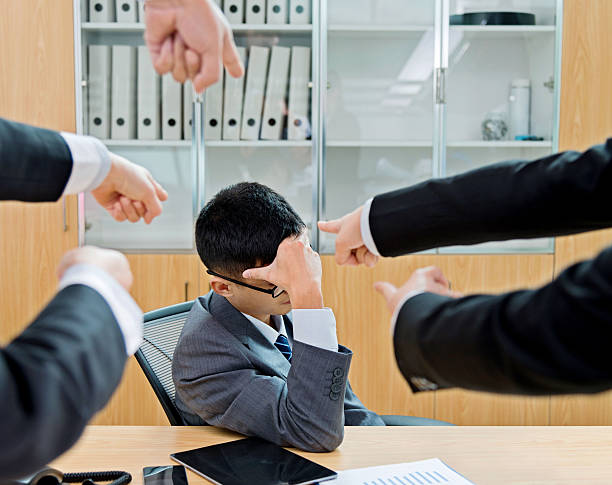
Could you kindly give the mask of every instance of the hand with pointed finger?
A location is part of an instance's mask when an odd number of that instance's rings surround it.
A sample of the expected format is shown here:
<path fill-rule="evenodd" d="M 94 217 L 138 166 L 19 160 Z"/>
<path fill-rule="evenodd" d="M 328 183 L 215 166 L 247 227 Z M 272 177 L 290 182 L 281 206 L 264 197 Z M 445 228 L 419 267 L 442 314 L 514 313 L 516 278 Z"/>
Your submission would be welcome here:
<path fill-rule="evenodd" d="M 328 221 L 319 221 L 318 226 L 321 231 L 333 234 L 336 234 L 335 249 L 335 260 L 338 265 L 346 265 L 355 266 L 363 264 L 369 267 L 375 266 L 378 260 L 378 256 L 370 252 L 364 243 L 361 233 L 361 219 L 362 207 L 360 207 L 339 219 Z"/>
<path fill-rule="evenodd" d="M 452 291 L 450 283 L 446 278 L 440 269 L 434 266 L 428 267 L 416 270 L 405 284 L 399 288 L 388 282 L 376 282 L 374 286 L 376 290 L 383 295 L 387 302 L 387 305 L 392 315 L 395 311 L 397 306 L 407 295 L 412 293 L 417 294 L 426 292 L 435 293 L 440 295 L 458 298 L 463 296 L 460 292 Z"/>
<path fill-rule="evenodd" d="M 213 0 L 147 0 L 145 6 L 145 40 L 151 54 L 154 67 L 160 75 L 171 72 L 177 81 L 184 82 L 187 77 L 192 80 L 196 92 L 200 93 L 220 79 L 222 66 L 225 66 L 231 76 L 240 78 L 244 73 L 244 67 L 235 45 L 231 28 L 226 18 Z"/>
<path fill-rule="evenodd" d="M 111 168 L 108 174 L 101 184 L 91 192 L 96 201 L 111 214 L 114 219 L 121 222 L 127 219 L 131 222 L 136 222 L 142 218 L 148 224 L 163 211 L 161 202 L 167 200 L 168 194 L 144 167 L 132 163 L 120 156 L 111 152 Z"/>
<path fill-rule="evenodd" d="M 62 258 L 58 266 L 57 273 L 59 280 L 70 267 L 81 264 L 84 264 L 96 266 L 103 270 L 128 291 L 130 290 L 133 282 L 133 278 L 127 258 L 121 253 L 117 251 L 90 246 L 85 246 L 68 251 Z"/>
<path fill-rule="evenodd" d="M 275 259 L 269 266 L 248 269 L 243 272 L 243 277 L 249 279 L 259 279 L 267 281 L 283 289 L 288 293 L 293 309 L 307 308 L 308 309 L 323 308 L 323 300 L 321 288 L 322 267 L 319 255 L 313 251 L 307 241 L 303 237 L 290 237 L 286 239 L 279 245 Z"/>

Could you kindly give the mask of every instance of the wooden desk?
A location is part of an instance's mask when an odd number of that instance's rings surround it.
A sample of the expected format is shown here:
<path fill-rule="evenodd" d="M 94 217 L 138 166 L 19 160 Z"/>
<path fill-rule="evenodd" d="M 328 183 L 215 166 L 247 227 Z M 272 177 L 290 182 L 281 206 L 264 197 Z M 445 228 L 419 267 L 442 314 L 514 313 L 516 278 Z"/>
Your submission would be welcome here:
<path fill-rule="evenodd" d="M 477 484 L 570 484 L 583 483 L 608 485 L 612 483 L 612 428 L 604 427 L 351 427 L 346 429 L 344 443 L 334 452 L 325 454 L 299 453 L 325 466 L 338 470 L 411 461 L 437 457 Z M 130 471 L 135 484 L 142 484 L 142 467 L 171 464 L 170 453 L 236 439 L 242 436 L 212 427 L 134 427 L 90 426 L 75 447 L 52 464 L 65 472 L 115 469 Z M 209 483 L 206 480 L 188 471 L 189 485 Z"/>

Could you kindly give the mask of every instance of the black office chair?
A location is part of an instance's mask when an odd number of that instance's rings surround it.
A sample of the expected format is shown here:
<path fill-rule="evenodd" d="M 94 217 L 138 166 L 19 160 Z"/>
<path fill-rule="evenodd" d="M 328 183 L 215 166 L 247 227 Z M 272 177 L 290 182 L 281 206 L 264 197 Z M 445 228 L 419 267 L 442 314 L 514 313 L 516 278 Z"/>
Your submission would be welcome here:
<path fill-rule="evenodd" d="M 193 302 L 189 301 L 149 312 L 144 315 L 144 341 L 134 356 L 137 360 L 161 404 L 171 425 L 176 426 L 186 425 L 175 404 L 175 389 L 172 377 L 172 360 L 175 348 Z M 396 415 L 382 415 L 381 417 L 387 426 L 444 426 L 452 424 L 445 422 L 426 418 Z"/>

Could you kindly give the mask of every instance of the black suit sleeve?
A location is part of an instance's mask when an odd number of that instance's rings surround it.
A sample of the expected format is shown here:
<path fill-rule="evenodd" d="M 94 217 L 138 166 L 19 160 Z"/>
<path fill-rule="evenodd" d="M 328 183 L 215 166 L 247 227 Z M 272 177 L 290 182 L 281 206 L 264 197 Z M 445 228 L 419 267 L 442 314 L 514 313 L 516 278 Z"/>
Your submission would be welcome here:
<path fill-rule="evenodd" d="M 70 150 L 61 135 L 53 131 L 0 119 L 0 200 L 16 200 L 30 202 L 36 202 L 55 201 L 61 196 L 69 178 L 73 164 Z"/>
<path fill-rule="evenodd" d="M 552 282 L 534 291 L 521 291 L 498 295 L 478 295 L 455 299 L 429 293 L 422 294 L 408 300 L 400 311 L 394 336 L 395 353 L 400 370 L 415 390 L 420 390 L 414 384 L 424 378 L 443 387 L 457 386 L 469 389 L 506 393 L 526 394 L 591 393 L 612 388 L 612 364 L 610 358 L 610 345 L 612 338 L 612 248 L 607 248 L 596 259 L 573 265 Z"/>
<path fill-rule="evenodd" d="M 27 329 L 5 348 L 0 351 L 0 388 L 3 394 L 0 403 L 0 479 L 30 473 L 57 457 L 75 443 L 90 418 L 105 405 L 120 380 L 127 357 L 123 336 L 108 304 L 95 290 L 83 285 L 73 285 L 62 290 Z"/>
<path fill-rule="evenodd" d="M 430 180 L 417 185 L 375 197 L 371 206 L 369 218 L 371 232 L 378 250 L 384 256 L 396 256 L 410 252 L 458 244 L 472 244 L 488 241 L 563 235 L 610 227 L 612 223 L 612 212 L 610 208 L 610 194 L 612 190 L 612 138 L 604 144 L 595 146 L 583 153 L 567 152 L 556 154 L 533 161 L 512 161 L 491 165 L 450 178 Z"/>

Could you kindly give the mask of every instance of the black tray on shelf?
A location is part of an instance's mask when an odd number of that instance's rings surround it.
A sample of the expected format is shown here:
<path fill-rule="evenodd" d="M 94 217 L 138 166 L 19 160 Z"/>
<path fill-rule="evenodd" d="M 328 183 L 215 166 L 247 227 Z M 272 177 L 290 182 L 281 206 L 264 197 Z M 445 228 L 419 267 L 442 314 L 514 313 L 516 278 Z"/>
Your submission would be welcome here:
<path fill-rule="evenodd" d="M 535 15 L 530 13 L 514 12 L 473 12 L 464 14 L 450 15 L 450 25 L 535 25 Z"/>

